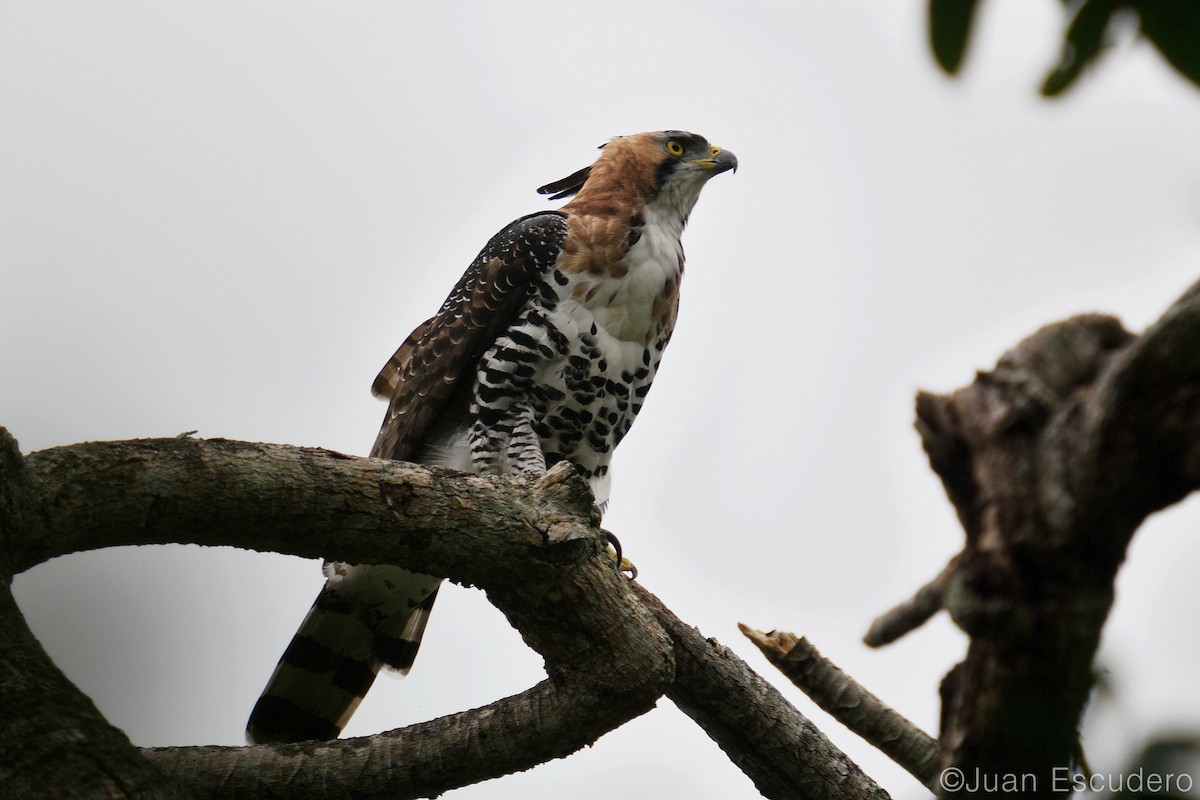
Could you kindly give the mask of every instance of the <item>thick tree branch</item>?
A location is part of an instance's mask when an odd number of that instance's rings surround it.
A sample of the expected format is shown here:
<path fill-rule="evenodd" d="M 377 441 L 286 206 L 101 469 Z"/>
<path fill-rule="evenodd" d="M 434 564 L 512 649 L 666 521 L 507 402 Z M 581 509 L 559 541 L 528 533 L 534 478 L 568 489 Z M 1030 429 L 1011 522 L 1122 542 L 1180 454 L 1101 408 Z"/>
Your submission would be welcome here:
<path fill-rule="evenodd" d="M 180 786 L 168 780 L 144 760 L 122 732 L 109 725 L 90 701 L 58 670 L 30 632 L 11 594 L 7 579 L 0 586 L 0 708 L 4 708 L 0 729 L 0 793 L 3 797 L 90 798 L 153 800 L 186 797 Z"/>
<path fill-rule="evenodd" d="M 344 741 L 235 748 L 169 748 L 144 751 L 149 760 L 202 796 L 417 797 L 522 769 L 575 750 L 651 707 L 663 691 L 704 727 L 769 797 L 887 797 L 743 662 L 678 621 L 650 594 L 620 577 L 601 553 L 603 542 L 586 485 L 565 465 L 530 483 L 483 478 L 388 461 L 354 458 L 321 450 L 225 441 L 178 438 L 86 444 L 36 453 L 25 459 L 8 513 L 13 566 L 21 570 L 59 554 L 114 545 L 165 543 L 222 544 L 360 562 L 396 563 L 480 586 L 546 660 L 549 681 L 488 706 L 373 737 Z"/>
<path fill-rule="evenodd" d="M 95 797 L 147 800 L 185 797 L 181 789 L 147 764 L 125 735 L 108 724 L 91 701 L 58 670 L 30 631 L 11 594 L 11 548 L 20 531 L 15 523 L 25 509 L 26 490 L 32 482 L 13 438 L 0 427 L 0 634 L 0 769 L 0 795 L 7 797 L 41 797 L 72 798 Z"/>
<path fill-rule="evenodd" d="M 228 798 L 272 800 L 281 796 L 312 798 L 404 798 L 435 797 L 452 788 L 496 777 L 567 755 L 594 741 L 612 726 L 611 696 L 557 689 L 548 680 L 524 692 L 486 706 L 368 737 L 284 745 L 241 747 L 180 747 L 143 750 L 150 762 L 184 782 L 194 798 Z M 379 770 L 379 763 L 395 765 L 393 769 Z"/>
<path fill-rule="evenodd" d="M 27 458 L 8 530 L 12 565 L 21 570 L 57 554 L 115 545 L 177 542 L 232 545 L 367 563 L 396 563 L 480 586 L 545 660 L 550 681 L 480 712 L 459 715 L 425 726 L 423 739 L 400 737 L 412 761 L 391 761 L 398 745 L 388 740 L 319 745 L 322 751 L 354 750 L 371 769 L 354 773 L 365 783 L 339 786 L 322 796 L 402 796 L 407 786 L 416 793 L 437 793 L 474 780 L 515 771 L 570 752 L 653 707 L 674 671 L 670 641 L 606 560 L 589 490 L 568 466 L 561 467 L 532 482 L 490 480 L 385 461 L 351 458 L 321 450 L 221 441 L 170 439 L 87 444 L 36 453 Z M 316 761 L 296 756 L 316 745 L 274 745 L 243 749 L 230 758 L 318 769 Z M 261 792 L 279 792 L 285 770 L 259 770 Z M 189 757 L 178 752 L 155 756 L 158 763 L 195 764 Z M 473 762 L 434 756 L 435 750 L 474 756 Z M 230 765 L 219 758 L 209 775 L 225 776 Z M 292 788 L 313 776 L 296 774 L 286 778 Z M 428 739 L 436 729 L 444 739 Z"/>
<path fill-rule="evenodd" d="M 386 558 L 472 584 L 500 569 L 480 552 L 505 560 L 568 561 L 603 548 L 586 485 L 561 468 L 537 483 L 481 477 L 398 462 L 352 457 L 322 449 L 210 439 L 170 438 L 80 444 L 37 452 L 24 459 L 29 481 L 12 546 L 13 572 L 21 572 L 49 558 L 77 551 L 124 545 L 180 543 L 233 546 L 310 557 L 332 556 L 362 564 Z"/>
<path fill-rule="evenodd" d="M 909 603 L 901 625 L 882 620 L 872 628 L 872 638 L 890 639 L 926 619 L 940 604 L 972 639 L 967 656 L 942 682 L 941 766 L 955 766 L 972 776 L 1034 775 L 1041 795 L 1053 789 L 1052 775 L 1066 775 L 1077 752 L 1076 729 L 1091 683 L 1091 664 L 1113 599 L 1115 577 L 1134 532 L 1149 514 L 1181 499 L 1200 484 L 1200 289 L 1193 287 L 1139 338 L 1127 333 L 1114 318 L 1084 315 L 1042 329 L 1003 356 L 993 371 L 979 374 L 973 384 L 946 397 L 923 393 L 917 399 L 917 425 L 931 464 L 943 482 L 966 533 L 966 546 L 938 579 Z"/>

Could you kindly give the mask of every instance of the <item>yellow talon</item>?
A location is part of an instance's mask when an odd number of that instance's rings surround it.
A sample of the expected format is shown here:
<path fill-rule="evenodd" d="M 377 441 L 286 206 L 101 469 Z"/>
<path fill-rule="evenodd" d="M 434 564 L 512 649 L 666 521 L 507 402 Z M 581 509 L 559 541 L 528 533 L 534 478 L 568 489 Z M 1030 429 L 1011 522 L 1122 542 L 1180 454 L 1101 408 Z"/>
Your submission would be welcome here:
<path fill-rule="evenodd" d="M 622 573 L 628 573 L 631 579 L 636 579 L 638 574 L 636 566 L 628 559 L 622 555 L 622 549 L 619 541 L 615 535 L 605 529 L 601 529 L 609 543 L 608 554 L 609 559 L 613 562 L 618 571 Z"/>

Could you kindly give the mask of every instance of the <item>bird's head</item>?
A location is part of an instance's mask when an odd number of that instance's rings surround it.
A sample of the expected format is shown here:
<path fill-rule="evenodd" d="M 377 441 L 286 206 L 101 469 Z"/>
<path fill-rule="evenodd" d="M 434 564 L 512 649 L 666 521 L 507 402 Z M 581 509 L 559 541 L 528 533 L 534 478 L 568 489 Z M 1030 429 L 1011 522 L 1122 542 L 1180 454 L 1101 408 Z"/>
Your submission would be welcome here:
<path fill-rule="evenodd" d="M 711 144 L 703 137 L 692 133 L 671 130 L 644 133 L 614 138 L 601 147 L 601 154 L 595 163 L 561 180 L 539 187 L 538 192 L 556 199 L 577 195 L 567 206 L 579 209 L 621 203 L 643 207 L 652 203 L 670 209 L 686 219 L 706 182 L 714 176 L 738 168 L 737 159 L 732 152 Z"/>

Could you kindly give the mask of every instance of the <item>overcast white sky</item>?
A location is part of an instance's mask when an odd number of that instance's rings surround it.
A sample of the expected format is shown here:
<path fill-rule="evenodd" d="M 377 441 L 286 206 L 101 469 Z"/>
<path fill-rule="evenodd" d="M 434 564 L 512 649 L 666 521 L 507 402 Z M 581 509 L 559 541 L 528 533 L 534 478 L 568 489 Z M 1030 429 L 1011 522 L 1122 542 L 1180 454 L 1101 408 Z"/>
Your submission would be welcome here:
<path fill-rule="evenodd" d="M 986 3 L 963 80 L 951 83 L 934 68 L 925 39 L 923 1 L 381 3 L 246 2 L 74 4 L 12 0 L 0 6 L 0 420 L 28 451 L 81 441 L 180 434 L 314 445 L 365 455 L 385 409 L 367 391 L 376 372 L 411 328 L 433 312 L 487 237 L 516 216 L 547 206 L 533 189 L 589 163 L 608 136 L 662 128 L 688 128 L 737 153 L 742 168 L 708 185 L 683 240 L 689 255 L 680 323 L 649 402 L 617 456 L 608 518 L 650 591 L 782 685 L 734 624 L 793 630 L 809 639 L 873 691 L 935 734 L 938 681 L 963 654 L 965 639 L 943 618 L 878 653 L 859 644 L 869 621 L 939 571 L 962 535 L 910 427 L 916 389 L 953 390 L 1038 326 L 1084 310 L 1110 311 L 1140 330 L 1200 274 L 1200 93 L 1177 77 L 1150 47 L 1126 40 L 1064 100 L 1048 104 L 1035 91 L 1057 51 L 1060 5 L 1046 0 Z M 138 745 L 240 743 L 246 715 L 322 581 L 316 561 L 180 546 L 60 558 L 16 579 L 17 598 L 54 659 Z M 1091 765 L 1111 770 L 1146 731 L 1200 724 L 1195 626 L 1198 509 L 1191 503 L 1153 521 L 1136 539 L 1101 655 L 1119 695 L 1104 717 L 1113 735 L 1088 738 Z M 572 758 L 449 794 L 455 798 L 754 797 L 753 786 L 693 724 L 668 702 Z M 412 675 L 378 682 L 346 733 L 371 733 L 488 702 L 540 680 L 540 663 L 477 590 L 444 589 Z M 917 783 L 786 687 L 783 692 L 896 797 L 922 796 Z"/>

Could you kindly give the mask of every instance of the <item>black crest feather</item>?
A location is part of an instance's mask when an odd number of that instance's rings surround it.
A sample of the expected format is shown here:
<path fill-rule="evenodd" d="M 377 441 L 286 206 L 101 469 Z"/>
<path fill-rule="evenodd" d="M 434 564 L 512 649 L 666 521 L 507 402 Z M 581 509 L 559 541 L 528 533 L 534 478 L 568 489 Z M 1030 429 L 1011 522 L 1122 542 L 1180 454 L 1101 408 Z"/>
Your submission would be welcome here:
<path fill-rule="evenodd" d="M 582 187 L 590 174 L 591 166 L 588 166 L 562 179 L 549 183 L 538 188 L 537 193 L 545 195 L 551 195 L 548 199 L 553 200 L 562 199 L 576 194 Z"/>

